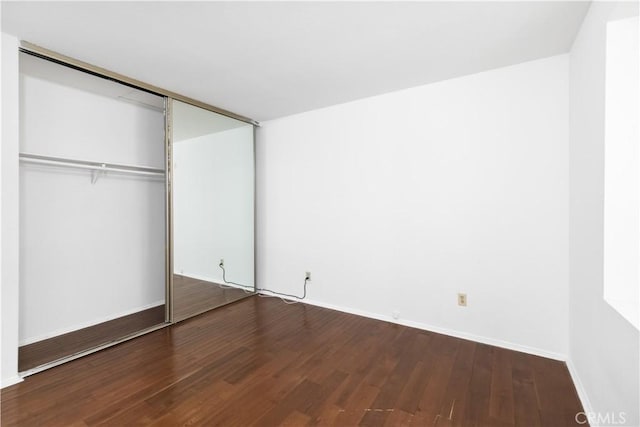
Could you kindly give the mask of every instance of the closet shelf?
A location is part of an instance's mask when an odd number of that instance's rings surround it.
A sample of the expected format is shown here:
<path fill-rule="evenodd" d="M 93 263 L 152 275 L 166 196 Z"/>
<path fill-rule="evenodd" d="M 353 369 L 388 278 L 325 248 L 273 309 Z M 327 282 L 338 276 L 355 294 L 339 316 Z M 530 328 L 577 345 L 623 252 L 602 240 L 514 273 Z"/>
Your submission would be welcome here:
<path fill-rule="evenodd" d="M 113 172 L 149 176 L 155 176 L 164 177 L 165 173 L 163 169 L 145 167 L 128 165 L 106 163 L 82 160 L 62 158 L 25 153 L 19 153 L 19 158 L 21 162 L 55 166 L 67 167 L 81 169 L 90 170 L 96 172 Z M 97 173 L 93 175 L 92 183 L 96 183 Z"/>

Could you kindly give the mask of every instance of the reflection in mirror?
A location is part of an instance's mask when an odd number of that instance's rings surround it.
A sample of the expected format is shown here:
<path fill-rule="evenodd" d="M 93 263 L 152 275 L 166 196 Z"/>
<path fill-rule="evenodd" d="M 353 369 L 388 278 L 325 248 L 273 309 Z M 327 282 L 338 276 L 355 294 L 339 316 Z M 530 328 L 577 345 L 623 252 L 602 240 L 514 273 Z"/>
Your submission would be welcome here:
<path fill-rule="evenodd" d="M 173 320 L 178 321 L 250 295 L 254 292 L 254 141 L 252 125 L 178 101 L 172 100 L 173 238 Z"/>

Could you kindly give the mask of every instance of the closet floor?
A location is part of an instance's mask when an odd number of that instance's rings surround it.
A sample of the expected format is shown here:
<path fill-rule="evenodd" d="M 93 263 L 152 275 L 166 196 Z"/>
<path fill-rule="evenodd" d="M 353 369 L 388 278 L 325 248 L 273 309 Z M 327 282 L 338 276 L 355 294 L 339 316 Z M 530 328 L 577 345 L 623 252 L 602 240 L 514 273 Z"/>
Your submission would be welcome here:
<path fill-rule="evenodd" d="M 235 302 L 252 294 L 241 289 L 225 287 L 224 288 L 217 284 L 181 275 L 174 274 L 173 293 L 174 309 L 174 320 L 179 321 L 229 303 Z"/>
<path fill-rule="evenodd" d="M 155 307 L 65 334 L 19 347 L 19 371 L 23 372 L 34 368 L 86 350 L 118 340 L 126 336 L 165 322 L 165 305 Z"/>

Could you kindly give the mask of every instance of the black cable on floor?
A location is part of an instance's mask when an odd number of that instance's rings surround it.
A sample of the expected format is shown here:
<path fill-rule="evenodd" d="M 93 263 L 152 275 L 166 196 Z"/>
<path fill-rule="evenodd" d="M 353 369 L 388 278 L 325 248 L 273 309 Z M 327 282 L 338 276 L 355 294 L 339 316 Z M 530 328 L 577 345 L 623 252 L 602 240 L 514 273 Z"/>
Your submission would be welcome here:
<path fill-rule="evenodd" d="M 264 288 L 259 288 L 255 290 L 260 291 L 266 291 L 276 295 L 281 296 L 293 298 L 300 300 L 302 300 L 306 298 L 307 289 L 306 288 L 309 278 L 305 276 L 303 287 L 303 295 L 302 297 L 295 295 L 277 292 Z M 226 280 L 226 271 L 222 262 L 219 265 L 223 272 L 223 280 L 225 284 L 229 284 L 233 285 L 238 286 L 244 289 L 255 289 L 249 286 Z"/>

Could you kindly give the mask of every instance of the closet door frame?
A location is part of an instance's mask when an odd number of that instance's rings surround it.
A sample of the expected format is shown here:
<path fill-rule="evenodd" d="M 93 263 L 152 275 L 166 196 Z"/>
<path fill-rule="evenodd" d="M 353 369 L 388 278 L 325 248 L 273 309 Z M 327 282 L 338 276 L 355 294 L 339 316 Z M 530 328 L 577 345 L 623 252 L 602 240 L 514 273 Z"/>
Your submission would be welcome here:
<path fill-rule="evenodd" d="M 25 372 L 21 372 L 20 376 L 27 376 L 112 346 L 173 324 L 172 308 L 173 286 L 173 217 L 172 194 L 172 147 L 171 143 L 172 125 L 172 119 L 171 108 L 172 100 L 176 100 L 250 124 L 253 128 L 253 213 L 254 237 L 253 241 L 254 271 L 254 289 L 258 289 L 256 279 L 256 247 L 255 243 L 256 231 L 256 188 L 255 157 L 256 147 L 255 143 L 256 127 L 261 126 L 258 121 L 179 94 L 126 76 L 56 52 L 25 41 L 21 41 L 19 51 L 81 71 L 163 97 L 165 104 L 165 237 L 165 323 L 146 329 L 118 340 L 87 350 Z"/>
<path fill-rule="evenodd" d="M 259 122 L 255 120 L 197 100 L 126 76 L 73 58 L 30 43 L 25 41 L 20 41 L 20 51 L 44 58 L 54 62 L 92 74 L 115 81 L 119 83 L 159 95 L 159 96 L 171 98 L 238 120 L 251 124 L 255 126 L 260 126 Z"/>
<path fill-rule="evenodd" d="M 173 201 L 172 178 L 172 166 L 173 162 L 172 155 L 172 126 L 173 122 L 172 107 L 173 103 L 172 98 L 165 96 L 164 100 L 165 104 L 165 322 L 170 324 L 173 323 L 173 226 Z"/>

